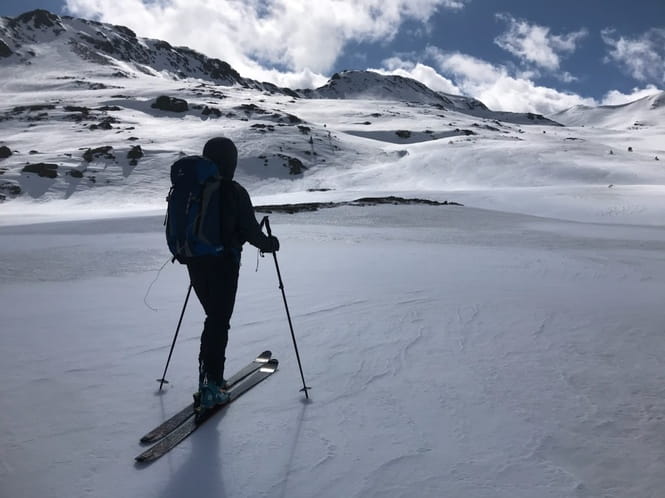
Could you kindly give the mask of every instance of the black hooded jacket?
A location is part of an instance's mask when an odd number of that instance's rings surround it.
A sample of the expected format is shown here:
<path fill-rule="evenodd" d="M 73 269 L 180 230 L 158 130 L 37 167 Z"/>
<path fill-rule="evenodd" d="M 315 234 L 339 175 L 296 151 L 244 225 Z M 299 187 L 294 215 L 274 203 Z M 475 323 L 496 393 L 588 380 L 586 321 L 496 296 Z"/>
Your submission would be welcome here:
<path fill-rule="evenodd" d="M 218 137 L 210 140 L 204 145 L 203 156 L 213 161 L 218 166 L 222 180 L 220 191 L 220 202 L 222 225 L 222 243 L 226 246 L 241 251 L 243 243 L 247 242 L 264 251 L 269 251 L 273 245 L 270 239 L 263 233 L 255 215 L 249 194 L 243 186 L 233 180 L 237 162 L 237 150 L 234 144 L 230 139 L 223 137 Z"/>
<path fill-rule="evenodd" d="M 268 237 L 263 233 L 255 215 L 254 209 L 249 195 L 245 188 L 235 181 L 223 179 L 220 187 L 222 219 L 222 242 L 226 246 L 241 250 L 243 244 L 247 242 L 264 251 L 269 251 L 272 245 Z"/>

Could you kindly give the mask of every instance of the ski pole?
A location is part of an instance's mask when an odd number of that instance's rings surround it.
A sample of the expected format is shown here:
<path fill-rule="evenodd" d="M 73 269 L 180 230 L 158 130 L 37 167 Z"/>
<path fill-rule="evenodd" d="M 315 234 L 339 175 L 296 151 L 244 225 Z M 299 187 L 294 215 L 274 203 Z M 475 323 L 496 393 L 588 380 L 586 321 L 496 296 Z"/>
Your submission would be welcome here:
<path fill-rule="evenodd" d="M 274 260 L 279 283 L 279 287 L 281 291 L 286 311 L 287 318 L 293 342 L 295 352 L 303 385 L 303 387 L 300 391 L 305 393 L 306 398 L 309 399 L 308 390 L 311 388 L 306 386 L 305 380 L 299 353 L 291 319 L 286 297 L 283 283 L 275 251 L 272 252 Z M 269 238 L 272 234 L 269 222 L 268 216 L 266 216 L 261 220 L 261 225 L 265 225 Z"/>
<path fill-rule="evenodd" d="M 179 331 L 183 318 L 188 301 L 192 288 L 192 284 L 190 283 L 177 326 L 168 357 L 167 361 L 162 378 L 157 380 L 160 384 L 159 391 L 161 392 L 163 384 L 168 382 L 165 377 L 175 345 Z"/>

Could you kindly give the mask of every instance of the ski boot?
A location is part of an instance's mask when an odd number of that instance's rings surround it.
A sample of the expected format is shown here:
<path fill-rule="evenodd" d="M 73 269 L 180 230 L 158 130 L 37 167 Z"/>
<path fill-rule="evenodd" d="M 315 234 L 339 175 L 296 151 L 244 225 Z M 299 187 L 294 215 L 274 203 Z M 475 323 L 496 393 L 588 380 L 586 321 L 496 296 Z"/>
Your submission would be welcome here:
<path fill-rule="evenodd" d="M 198 408 L 202 410 L 206 410 L 218 405 L 227 403 L 230 399 L 229 393 L 223 390 L 226 385 L 225 381 L 221 385 L 214 382 L 209 382 L 204 385 L 200 386 L 198 401 Z"/>
<path fill-rule="evenodd" d="M 199 384 L 199 390 L 193 394 L 193 401 L 194 410 L 197 412 L 210 407 L 202 407 L 201 404 L 202 393 L 208 388 L 206 380 L 201 380 Z M 222 391 L 226 391 L 228 387 L 228 383 L 226 379 L 222 379 L 221 383 L 217 389 Z M 221 402 L 224 403 L 228 401 L 227 399 Z M 220 404 L 219 402 L 214 404 Z"/>

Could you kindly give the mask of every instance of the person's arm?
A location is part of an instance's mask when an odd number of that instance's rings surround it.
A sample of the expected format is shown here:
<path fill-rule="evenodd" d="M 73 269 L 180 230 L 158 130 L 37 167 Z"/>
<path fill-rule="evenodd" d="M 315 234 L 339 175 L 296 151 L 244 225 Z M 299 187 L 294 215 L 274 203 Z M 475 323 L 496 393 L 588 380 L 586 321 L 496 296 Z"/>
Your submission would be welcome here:
<path fill-rule="evenodd" d="M 240 237 L 259 249 L 264 252 L 271 252 L 279 250 L 279 243 L 277 238 L 273 236 L 269 237 L 264 234 L 256 218 L 253 206 L 248 193 L 243 187 L 236 183 L 236 189 L 238 196 L 238 210 L 237 227 Z"/>

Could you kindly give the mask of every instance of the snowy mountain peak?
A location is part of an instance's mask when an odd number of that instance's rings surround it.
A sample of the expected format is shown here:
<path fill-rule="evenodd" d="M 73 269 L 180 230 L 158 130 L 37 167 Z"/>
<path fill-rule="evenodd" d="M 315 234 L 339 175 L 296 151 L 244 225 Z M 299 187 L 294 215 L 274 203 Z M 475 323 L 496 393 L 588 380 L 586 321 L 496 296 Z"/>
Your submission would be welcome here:
<path fill-rule="evenodd" d="M 62 22 L 60 17 L 48 11 L 41 9 L 34 10 L 24 13 L 13 19 L 9 23 L 11 27 L 25 26 L 26 29 L 42 29 L 49 28 L 64 29 Z"/>
<path fill-rule="evenodd" d="M 262 83 L 244 78 L 227 63 L 218 59 L 208 57 L 186 47 L 173 47 L 167 41 L 139 38 L 130 28 L 65 16 L 61 17 L 44 10 L 34 10 L 15 18 L 0 18 L 0 65 L 36 66 L 44 70 L 56 70 L 60 72 L 77 72 L 93 70 L 101 75 L 129 78 L 142 74 L 153 76 L 167 76 L 173 79 L 200 78 L 225 86 L 236 85 L 296 96 L 291 91 L 279 88 L 269 83 Z"/>
<path fill-rule="evenodd" d="M 450 100 L 416 80 L 395 75 L 383 75 L 372 71 L 356 70 L 338 72 L 333 75 L 327 84 L 315 90 L 304 90 L 303 94 L 307 97 L 319 98 L 352 99 L 397 100 L 407 102 L 448 106 L 453 105 Z"/>
<path fill-rule="evenodd" d="M 471 97 L 452 95 L 441 92 L 436 92 L 417 80 L 396 75 L 385 75 L 373 71 L 361 70 L 348 70 L 333 74 L 327 84 L 314 90 L 299 90 L 300 95 L 307 98 L 375 100 L 397 101 L 423 105 L 432 105 L 446 110 L 455 111 L 476 117 L 522 124 L 537 124 L 558 126 L 560 124 L 538 114 L 528 113 L 495 112 L 490 110 L 481 102 Z"/>
<path fill-rule="evenodd" d="M 665 122 L 665 92 L 659 92 L 628 103 L 617 105 L 608 105 L 593 107 L 579 105 L 551 115 L 551 118 L 568 126 L 587 126 L 620 129 L 651 126 Z"/>

